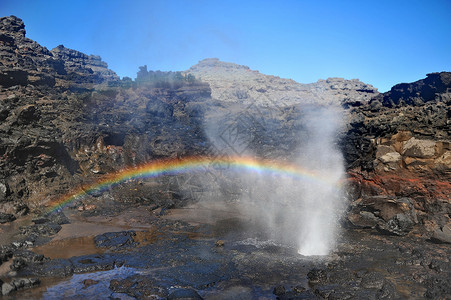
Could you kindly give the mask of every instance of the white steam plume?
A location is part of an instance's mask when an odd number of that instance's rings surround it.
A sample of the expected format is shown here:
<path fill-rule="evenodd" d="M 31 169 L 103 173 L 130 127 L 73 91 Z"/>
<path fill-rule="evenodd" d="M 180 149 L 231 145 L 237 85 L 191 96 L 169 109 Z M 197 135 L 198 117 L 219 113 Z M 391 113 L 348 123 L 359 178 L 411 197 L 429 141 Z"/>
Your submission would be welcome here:
<path fill-rule="evenodd" d="M 296 133 L 302 138 L 293 163 L 313 174 L 310 178 L 294 178 L 281 176 L 277 174 L 270 175 L 266 174 L 222 172 L 219 176 L 219 186 L 228 186 L 225 192 L 238 198 L 239 213 L 252 221 L 260 236 L 264 234 L 265 238 L 297 247 L 300 254 L 305 255 L 326 255 L 334 248 L 336 238 L 339 218 L 343 210 L 344 197 L 338 184 L 344 175 L 343 158 L 337 144 L 337 139 L 341 126 L 341 110 L 337 108 L 312 107 L 303 109 L 301 114 L 302 132 Z M 252 147 L 247 147 L 246 141 L 251 139 L 255 140 L 255 136 L 246 136 L 249 124 L 238 124 L 231 122 L 222 122 L 217 115 L 212 122 L 206 122 L 206 133 L 213 145 L 223 154 L 233 156 L 241 154 L 252 155 L 251 151 Z M 218 191 L 216 199 L 224 199 L 224 190 Z M 272 132 L 276 133 L 273 128 L 265 128 L 266 132 Z M 234 122 L 241 122 L 244 117 L 237 117 Z M 251 114 L 252 110 L 245 113 Z M 285 160 L 286 156 L 279 159 Z"/>

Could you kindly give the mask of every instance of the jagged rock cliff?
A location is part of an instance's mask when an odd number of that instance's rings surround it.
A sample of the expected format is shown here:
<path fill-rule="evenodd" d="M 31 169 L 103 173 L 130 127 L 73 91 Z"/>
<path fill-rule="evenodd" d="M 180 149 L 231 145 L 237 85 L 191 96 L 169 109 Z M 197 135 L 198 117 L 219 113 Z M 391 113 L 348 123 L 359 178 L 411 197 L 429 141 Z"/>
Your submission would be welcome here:
<path fill-rule="evenodd" d="M 364 227 L 376 226 L 379 221 L 390 222 L 394 226 L 401 226 L 395 216 L 402 213 L 401 207 L 408 211 L 409 219 L 407 223 L 416 224 L 428 231 L 432 238 L 451 242 L 451 175 L 451 120 L 451 72 L 429 73 L 426 78 L 413 83 L 405 83 L 394 86 L 389 92 L 374 97 L 370 102 L 351 110 L 352 119 L 349 130 L 344 140 L 344 150 L 350 164 L 349 173 L 355 184 L 354 210 L 351 218 L 353 223 Z M 390 217 L 381 217 L 380 212 L 390 210 Z"/>
<path fill-rule="evenodd" d="M 290 157 L 304 136 L 301 104 L 341 105 L 346 111 L 346 126 L 341 141 L 349 178 L 350 222 L 353 226 L 374 228 L 394 234 L 406 234 L 418 227 L 420 233 L 444 242 L 450 239 L 451 151 L 450 133 L 451 99 L 450 72 L 428 74 L 427 78 L 414 83 L 396 85 L 389 93 L 379 94 L 375 88 L 359 81 L 331 78 L 311 84 L 299 84 L 292 80 L 261 74 L 246 67 L 213 59 L 205 59 L 185 72 L 201 80 L 187 80 L 181 75 L 177 84 L 162 82 L 151 84 L 141 81 L 120 80 L 98 56 L 88 55 L 60 46 L 50 51 L 25 36 L 25 25 L 16 17 L 0 18 L 0 212 L 18 215 L 27 211 L 26 205 L 37 209 L 51 197 L 64 192 L 92 177 L 144 162 L 155 158 L 218 153 L 215 143 L 211 144 L 210 129 L 222 143 L 231 148 L 229 154 L 243 154 L 248 150 L 261 157 Z M 237 132 L 244 135 L 239 148 L 229 144 L 227 138 L 239 139 Z"/>
<path fill-rule="evenodd" d="M 25 29 L 22 21 L 14 16 L 0 18 L 0 211 L 16 214 L 23 213 L 23 204 L 37 208 L 56 195 L 67 191 L 90 177 L 138 164 L 155 158 L 199 153 L 205 139 L 202 130 L 202 103 L 210 99 L 210 89 L 207 84 L 199 82 L 182 82 L 177 85 L 153 86 L 145 83 L 126 87 L 98 56 L 88 55 L 60 46 L 50 51 L 25 36 Z"/>
<path fill-rule="evenodd" d="M 22 20 L 15 16 L 0 18 L 0 52 L 1 60 L 0 64 L 1 68 L 0 79 L 3 87 L 8 87 L 18 85 L 24 86 L 29 84 L 36 86 L 70 86 L 74 87 L 83 84 L 100 84 L 107 81 L 116 81 L 120 79 L 115 73 L 107 68 L 107 64 L 101 60 L 99 56 L 90 55 L 90 56 L 74 50 L 68 49 L 61 45 L 50 51 L 36 42 L 25 37 L 25 26 Z"/>
<path fill-rule="evenodd" d="M 246 104 L 255 104 L 265 106 L 285 106 L 301 104 L 338 104 L 351 105 L 356 102 L 367 102 L 373 97 L 379 94 L 376 88 L 357 79 L 347 80 L 340 78 L 330 78 L 326 80 L 319 80 L 318 82 L 309 84 L 302 84 L 290 79 L 285 79 L 274 76 L 261 74 L 257 71 L 251 70 L 246 66 L 221 61 L 215 58 L 211 58 L 200 61 L 197 65 L 193 66 L 185 72 L 192 74 L 197 78 L 210 84 L 212 91 L 212 97 L 224 102 L 228 102 Z"/>

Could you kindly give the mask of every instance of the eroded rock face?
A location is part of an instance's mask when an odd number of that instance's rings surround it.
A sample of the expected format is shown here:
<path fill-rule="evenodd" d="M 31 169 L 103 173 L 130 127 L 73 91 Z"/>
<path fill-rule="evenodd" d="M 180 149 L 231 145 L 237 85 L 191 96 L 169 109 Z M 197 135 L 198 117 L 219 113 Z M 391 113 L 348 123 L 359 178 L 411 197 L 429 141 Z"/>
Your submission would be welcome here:
<path fill-rule="evenodd" d="M 413 83 L 396 85 L 391 91 L 375 97 L 367 104 L 349 110 L 352 117 L 348 134 L 343 138 L 346 144 L 357 140 L 353 147 L 344 148 L 347 159 L 351 177 L 358 185 L 359 195 L 354 198 L 354 206 L 359 212 L 349 214 L 351 223 L 358 223 L 362 226 L 375 226 L 379 220 L 370 210 L 362 209 L 361 203 L 366 203 L 371 197 L 384 195 L 395 198 L 397 202 L 404 197 L 408 197 L 413 204 L 419 221 L 414 227 L 426 230 L 429 237 L 437 236 L 442 240 L 447 240 L 447 229 L 451 222 L 449 215 L 451 208 L 450 164 L 451 124 L 448 120 L 451 102 L 451 72 L 427 74 L 427 78 Z M 391 225 L 401 226 L 408 223 L 398 217 Z"/>
<path fill-rule="evenodd" d="M 34 210 L 54 196 L 66 192 L 91 177 L 100 175 L 157 158 L 193 155 L 200 152 L 205 140 L 201 127 L 205 104 L 210 98 L 210 89 L 207 84 L 199 82 L 183 82 L 177 86 L 165 85 L 157 87 L 144 84 L 125 86 L 98 56 L 88 55 L 60 46 L 50 51 L 25 36 L 24 24 L 19 18 L 11 17 L 0 18 L 0 211 L 17 216 L 25 210 L 15 210 L 13 201 L 25 202 Z"/>
<path fill-rule="evenodd" d="M 210 84 L 212 91 L 212 97 L 226 103 L 240 103 L 244 105 L 258 104 L 256 105 L 282 107 L 291 105 L 308 104 L 342 104 L 347 107 L 355 106 L 368 101 L 374 96 L 379 94 L 376 88 L 357 79 L 347 80 L 340 78 L 330 78 L 326 80 L 319 80 L 318 82 L 309 84 L 300 84 L 293 80 L 262 74 L 245 66 L 221 61 L 215 58 L 211 58 L 200 61 L 197 65 L 191 67 L 186 73 L 192 74 L 203 81 Z"/>
<path fill-rule="evenodd" d="M 85 87 L 104 83 L 108 81 L 119 81 L 119 77 L 112 71 L 108 69 L 107 64 L 101 60 L 99 56 L 90 55 L 90 56 L 74 50 L 68 49 L 61 45 L 50 51 L 36 42 L 25 37 L 25 26 L 22 20 L 14 16 L 4 17 L 0 19 L 0 54 L 1 58 L 0 71 L 0 86 L 7 87 L 18 85 L 25 86 L 29 84 L 35 86 L 44 86 L 51 87 L 55 86 L 76 87 Z"/>

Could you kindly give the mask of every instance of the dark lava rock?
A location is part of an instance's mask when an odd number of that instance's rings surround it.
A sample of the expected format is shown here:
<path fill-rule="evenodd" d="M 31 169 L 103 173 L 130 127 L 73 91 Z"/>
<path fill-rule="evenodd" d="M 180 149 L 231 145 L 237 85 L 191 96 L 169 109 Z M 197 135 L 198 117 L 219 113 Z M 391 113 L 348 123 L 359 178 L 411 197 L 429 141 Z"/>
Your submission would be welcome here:
<path fill-rule="evenodd" d="M 319 283 L 323 283 L 327 281 L 327 273 L 325 270 L 314 268 L 307 273 L 307 276 L 309 280 L 309 282 L 314 284 Z"/>
<path fill-rule="evenodd" d="M 24 260 L 25 262 L 30 263 L 34 263 L 43 262 L 44 260 L 48 260 L 48 258 L 45 258 L 44 255 L 40 254 L 37 254 L 32 251 L 28 250 L 18 250 L 14 252 L 14 258 L 20 258 Z"/>
<path fill-rule="evenodd" d="M 13 255 L 13 248 L 10 246 L 0 246 L 0 265 L 4 262 L 8 261 Z"/>
<path fill-rule="evenodd" d="M 62 228 L 60 225 L 51 223 L 46 223 L 42 224 L 33 224 L 35 225 L 21 227 L 20 230 L 21 234 L 26 235 L 46 236 L 50 236 L 54 235 L 59 232 Z"/>
<path fill-rule="evenodd" d="M 286 293 L 286 290 L 284 286 L 282 285 L 280 285 L 276 287 L 273 290 L 273 294 L 277 296 L 278 296 L 282 295 Z"/>
<path fill-rule="evenodd" d="M 40 263 L 49 259 L 42 256 L 44 255 L 34 253 L 34 252 L 27 250 L 16 250 L 14 253 L 13 257 L 14 257 L 12 264 L 10 266 L 11 270 L 16 271 L 18 271 L 30 264 Z"/>
<path fill-rule="evenodd" d="M 124 293 L 132 297 L 140 299 L 148 297 L 153 297 L 157 296 L 163 298 L 167 297 L 168 295 L 166 288 L 156 286 L 154 282 L 150 279 L 145 276 L 139 275 L 134 275 L 121 280 L 111 280 L 110 283 L 109 289 L 117 293 Z"/>
<path fill-rule="evenodd" d="M 16 203 L 14 206 L 15 215 L 18 216 L 22 216 L 27 215 L 30 211 L 29 207 L 26 204 L 22 203 Z"/>
<path fill-rule="evenodd" d="M 74 273 L 79 273 L 92 272 L 102 270 L 110 270 L 114 268 L 116 263 L 115 259 L 108 255 L 85 255 L 87 256 L 82 256 L 69 258 L 72 264 L 74 269 Z"/>
<path fill-rule="evenodd" d="M 53 223 L 58 225 L 69 224 L 70 222 L 66 215 L 61 211 L 57 211 L 43 216 L 39 216 L 32 219 L 33 224 L 38 224 Z"/>
<path fill-rule="evenodd" d="M 11 284 L 14 286 L 16 290 L 19 290 L 29 288 L 40 284 L 40 279 L 36 278 L 16 278 L 12 280 Z"/>
<path fill-rule="evenodd" d="M 417 216 L 410 198 L 397 198 L 390 196 L 373 196 L 371 197 L 364 197 L 360 200 L 352 204 L 352 208 L 347 217 L 349 221 L 354 227 L 361 228 L 376 228 L 382 232 L 382 233 L 402 236 L 409 233 L 417 222 Z"/>
<path fill-rule="evenodd" d="M 167 299 L 170 300 L 199 300 L 203 299 L 195 290 L 191 289 L 178 289 L 170 293 Z"/>
<path fill-rule="evenodd" d="M 449 276 L 447 277 L 442 277 L 437 276 L 437 277 L 428 278 L 425 282 L 426 292 L 425 291 L 424 297 L 428 299 L 447 299 L 451 294 L 451 281 L 449 280 Z"/>
<path fill-rule="evenodd" d="M 110 289 L 115 292 L 122 293 L 126 293 L 132 288 L 135 283 L 134 281 L 128 278 L 122 280 L 118 280 L 114 279 L 110 281 L 109 289 Z"/>
<path fill-rule="evenodd" d="M 401 236 L 406 235 L 412 230 L 415 223 L 414 222 L 410 217 L 405 214 L 397 214 L 386 223 L 384 224 L 378 224 L 378 229 L 382 231 Z"/>
<path fill-rule="evenodd" d="M 126 248 L 136 247 L 139 243 L 135 243 L 133 237 L 136 236 L 135 231 L 123 231 L 121 232 L 112 232 L 99 235 L 94 238 L 94 241 L 97 247 L 102 248 L 107 248 L 111 250 L 118 250 Z"/>
<path fill-rule="evenodd" d="M 362 275 L 362 279 L 360 284 L 363 288 L 368 289 L 382 289 L 383 286 L 385 282 L 385 278 L 381 274 L 374 272 L 373 272 Z"/>
<path fill-rule="evenodd" d="M 278 300 L 291 300 L 310 299 L 318 299 L 318 296 L 313 293 L 313 292 L 309 290 L 300 292 L 293 290 L 294 291 L 289 291 L 284 294 L 280 295 L 275 298 Z"/>
<path fill-rule="evenodd" d="M 18 271 L 20 270 L 27 265 L 26 261 L 24 259 L 20 258 L 14 258 L 12 264 L 10 265 L 10 269 L 14 271 Z"/>
<path fill-rule="evenodd" d="M 451 266 L 449 262 L 446 262 L 435 259 L 432 259 L 428 266 L 429 266 L 429 268 L 437 272 L 449 272 L 450 275 L 451 273 Z"/>
<path fill-rule="evenodd" d="M 334 294 L 336 290 L 340 290 L 341 288 L 340 286 L 336 285 L 324 285 L 326 286 L 321 286 L 315 289 L 314 293 L 318 296 L 323 299 L 330 299 L 331 294 Z"/>
<path fill-rule="evenodd" d="M 50 221 L 47 217 L 41 216 L 39 216 L 34 218 L 33 217 L 32 222 L 35 224 L 44 224 L 50 222 Z"/>
<path fill-rule="evenodd" d="M 0 212 L 0 224 L 2 224 L 14 221 L 16 219 L 14 215 Z"/>
<path fill-rule="evenodd" d="M 386 279 L 381 289 L 377 291 L 376 298 L 379 299 L 396 299 L 397 297 L 397 293 L 396 288 L 394 285 L 394 284 L 387 280 Z"/>
<path fill-rule="evenodd" d="M 52 259 L 54 260 L 45 261 L 41 263 L 30 264 L 24 268 L 21 272 L 28 274 L 37 276 L 52 277 L 66 277 L 72 275 L 74 272 L 74 268 L 72 264 L 69 260 L 63 259 Z"/>
<path fill-rule="evenodd" d="M 0 285 L 1 291 L 0 289 L 1 294 L 5 296 L 10 294 L 13 291 L 26 289 L 39 285 L 41 281 L 40 280 L 39 278 L 15 278 L 9 283 L 3 283 L 0 279 Z"/>

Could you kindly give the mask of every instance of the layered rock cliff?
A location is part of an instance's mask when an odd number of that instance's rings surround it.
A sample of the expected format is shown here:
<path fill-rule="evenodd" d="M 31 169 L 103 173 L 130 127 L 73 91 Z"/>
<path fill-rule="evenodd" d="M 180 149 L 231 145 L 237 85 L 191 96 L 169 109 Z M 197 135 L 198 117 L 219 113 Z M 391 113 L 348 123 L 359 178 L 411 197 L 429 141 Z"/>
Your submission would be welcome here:
<path fill-rule="evenodd" d="M 389 92 L 376 96 L 367 103 L 351 110 L 352 118 L 349 130 L 345 138 L 345 155 L 350 163 L 349 173 L 356 189 L 351 220 L 355 225 L 365 227 L 386 227 L 389 221 L 393 227 L 404 227 L 408 233 L 414 224 L 427 231 L 431 238 L 451 242 L 451 183 L 451 151 L 451 120 L 451 72 L 429 73 L 426 78 L 413 83 L 395 85 Z M 402 226 L 398 217 L 408 215 Z M 383 211 L 391 211 L 388 215 L 383 215 Z"/>

